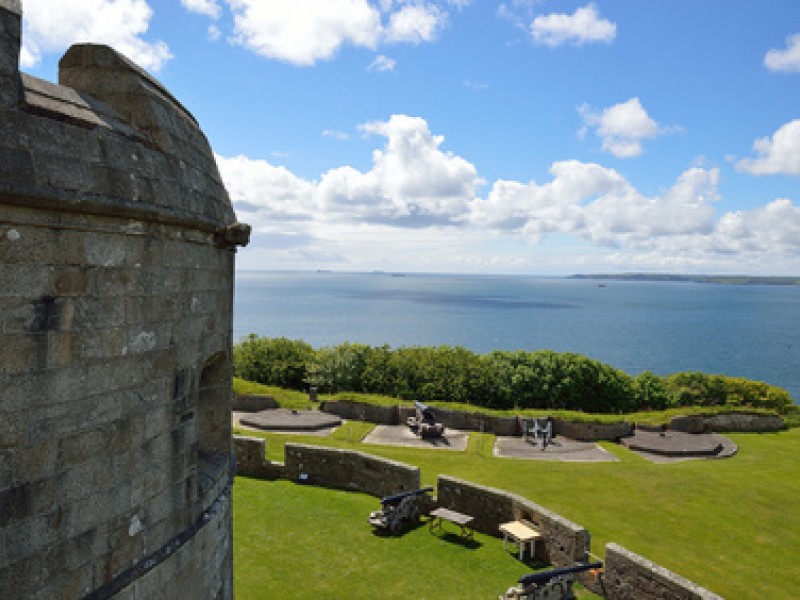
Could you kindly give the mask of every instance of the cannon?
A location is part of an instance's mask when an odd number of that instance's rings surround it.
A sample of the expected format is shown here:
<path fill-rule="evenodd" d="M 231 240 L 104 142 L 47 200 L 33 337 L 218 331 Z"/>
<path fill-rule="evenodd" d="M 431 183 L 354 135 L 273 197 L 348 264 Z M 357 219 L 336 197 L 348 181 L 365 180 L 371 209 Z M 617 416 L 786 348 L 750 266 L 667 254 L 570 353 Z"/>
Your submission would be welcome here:
<path fill-rule="evenodd" d="M 433 491 L 433 487 L 426 487 L 415 490 L 408 491 L 385 497 L 381 499 L 381 509 L 370 513 L 368 520 L 371 526 L 383 529 L 387 529 L 394 533 L 399 532 L 405 520 L 418 521 L 420 513 L 418 503 L 419 497 Z"/>
<path fill-rule="evenodd" d="M 440 437 L 444 434 L 444 426 L 436 420 L 432 409 L 419 401 L 414 401 L 416 414 L 407 418 L 407 424 L 413 432 L 423 438 Z"/>
<path fill-rule="evenodd" d="M 586 563 L 539 572 L 531 573 L 520 578 L 517 585 L 508 589 L 505 594 L 500 596 L 498 600 L 574 600 L 575 596 L 572 589 L 575 574 L 582 572 L 602 568 L 602 562 Z"/>
<path fill-rule="evenodd" d="M 527 442 L 529 438 L 533 438 L 534 445 L 538 445 L 540 450 L 544 451 L 548 445 L 552 443 L 553 433 L 553 421 L 549 416 L 546 420 L 534 419 L 525 420 L 524 425 L 524 438 Z"/>

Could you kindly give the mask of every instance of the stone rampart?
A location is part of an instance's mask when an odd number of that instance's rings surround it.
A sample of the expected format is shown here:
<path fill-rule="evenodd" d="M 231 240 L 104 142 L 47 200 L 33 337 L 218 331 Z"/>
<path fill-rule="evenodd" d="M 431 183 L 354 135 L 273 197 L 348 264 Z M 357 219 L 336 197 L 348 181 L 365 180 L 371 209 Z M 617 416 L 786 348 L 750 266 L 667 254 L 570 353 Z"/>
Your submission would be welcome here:
<path fill-rule="evenodd" d="M 447 428 L 468 431 L 484 432 L 496 435 L 507 436 L 522 435 L 522 416 L 499 416 L 461 410 L 453 410 L 437 406 L 432 408 L 436 419 Z M 406 418 L 415 414 L 415 408 L 406 406 L 379 406 L 353 400 L 327 400 L 321 403 L 320 410 L 337 415 L 344 419 L 365 421 L 385 425 L 395 425 L 406 422 Z M 622 437 L 631 436 L 634 427 L 627 421 L 606 424 L 585 422 L 576 422 L 555 418 L 554 423 L 554 434 L 582 441 L 596 441 L 600 440 L 615 441 Z"/>
<path fill-rule="evenodd" d="M 603 580 L 603 586 L 608 600 L 640 600 L 644 599 L 663 600 L 722 600 L 721 597 L 666 569 L 614 543 L 608 543 L 606 547 Z"/>
<path fill-rule="evenodd" d="M 287 478 L 284 464 L 266 460 L 266 442 L 263 438 L 235 435 L 233 436 L 237 474 L 256 478 L 273 479 Z"/>
<path fill-rule="evenodd" d="M 234 411 L 249 412 L 258 412 L 264 410 L 279 408 L 278 402 L 271 396 L 267 395 L 248 395 L 234 394 L 232 407 Z"/>
<path fill-rule="evenodd" d="M 381 497 L 404 491 L 420 488 L 420 468 L 360 452 L 301 444 L 287 443 L 285 447 L 285 474 L 288 479 L 327 487 L 357 490 Z"/>
<path fill-rule="evenodd" d="M 446 476 L 440 475 L 438 479 L 436 500 L 438 505 L 473 516 L 475 529 L 484 533 L 495 536 L 499 536 L 499 526 L 505 522 L 520 520 L 530 521 L 543 535 L 542 542 L 536 544 L 536 557 L 555 566 L 567 566 L 587 559 L 590 548 L 590 536 L 586 529 L 543 507 L 525 498 L 509 492 Z"/>
<path fill-rule="evenodd" d="M 320 410 L 340 417 L 344 419 L 355 421 L 363 421 L 385 425 L 396 425 L 401 423 L 397 406 L 380 406 L 364 402 L 360 402 L 351 400 L 326 400 L 320 403 Z"/>
<path fill-rule="evenodd" d="M 185 597 L 232 598 L 230 494 L 231 469 L 231 337 L 234 249 L 247 241 L 248 228 L 237 223 L 208 143 L 189 112 L 154 79 L 107 46 L 84 44 L 70 48 L 60 63 L 59 86 L 18 72 L 22 7 L 16 0 L 0 0 L 0 549 L 0 598 L 46 598 L 171 597 L 163 590 L 186 591 Z"/>
<path fill-rule="evenodd" d="M 678 416 L 671 419 L 669 429 L 688 433 L 729 432 L 770 432 L 781 431 L 787 427 L 780 416 L 772 414 L 736 412 L 707 415 Z"/>
<path fill-rule="evenodd" d="M 633 431 L 633 427 L 630 423 L 626 421 L 615 423 L 606 423 L 576 422 L 555 418 L 553 421 L 554 434 L 581 441 L 618 441 L 620 438 L 632 435 Z"/>
<path fill-rule="evenodd" d="M 434 413 L 436 417 L 445 427 L 465 431 L 472 431 L 488 433 L 504 436 L 521 435 L 521 428 L 519 418 L 515 416 L 498 416 L 460 410 L 452 410 L 436 407 Z"/>

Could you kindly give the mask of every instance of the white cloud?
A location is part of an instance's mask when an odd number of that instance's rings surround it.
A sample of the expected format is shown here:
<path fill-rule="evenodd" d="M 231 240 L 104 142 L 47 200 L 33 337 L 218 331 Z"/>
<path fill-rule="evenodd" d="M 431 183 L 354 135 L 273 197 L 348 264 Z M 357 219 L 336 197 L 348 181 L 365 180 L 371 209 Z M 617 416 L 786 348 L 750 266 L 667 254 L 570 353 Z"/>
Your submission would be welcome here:
<path fill-rule="evenodd" d="M 553 13 L 536 17 L 531 24 L 531 33 L 535 42 L 552 48 L 563 44 L 570 43 L 577 46 L 594 42 L 610 43 L 616 36 L 616 25 L 607 19 L 601 18 L 595 4 L 589 4 L 582 8 L 578 8 L 572 15 L 561 13 Z"/>
<path fill-rule="evenodd" d="M 659 126 L 657 122 L 650 117 L 642 106 L 639 98 L 634 97 L 627 101 L 604 109 L 598 113 L 586 105 L 578 108 L 584 120 L 585 127 L 594 127 L 596 135 L 602 139 L 602 149 L 611 153 L 618 158 L 627 158 L 639 156 L 643 151 L 641 143 L 643 139 L 653 138 L 665 133 L 665 129 Z"/>
<path fill-rule="evenodd" d="M 310 66 L 319 61 L 332 59 L 345 46 L 374 50 L 385 44 L 416 44 L 434 42 L 450 18 L 446 7 L 461 11 L 470 4 L 470 0 L 336 0 L 294 0 L 290 2 L 264 2 L 260 0 L 226 0 L 233 14 L 234 30 L 232 41 L 260 55 L 300 66 Z M 381 55 L 370 66 L 370 70 L 380 71 L 393 70 L 394 60 Z M 211 0 L 183 0 L 197 6 L 197 13 L 208 4 L 206 11 L 209 15 L 216 3 Z"/>
<path fill-rule="evenodd" d="M 753 148 L 759 158 L 742 159 L 737 163 L 736 168 L 741 171 L 756 175 L 782 174 L 787 175 L 800 175 L 800 119 L 795 119 L 783 125 L 770 137 L 758 138 L 753 144 Z"/>
<path fill-rule="evenodd" d="M 463 81 L 463 85 L 469 89 L 475 91 L 485 91 L 489 86 L 485 82 L 475 81 L 468 78 Z"/>
<path fill-rule="evenodd" d="M 221 31 L 219 27 L 214 24 L 210 24 L 207 30 L 207 36 L 210 41 L 218 41 L 221 36 Z"/>
<path fill-rule="evenodd" d="M 344 44 L 373 49 L 377 46 L 381 33 L 381 13 L 365 0 L 341 0 L 334 2 L 327 0 L 294 0 L 290 2 L 264 2 L 260 0 L 228 0 L 234 15 L 235 42 L 263 56 L 288 62 L 300 66 L 309 66 L 320 60 L 330 60 Z"/>
<path fill-rule="evenodd" d="M 784 252 L 796 255 L 800 254 L 800 207 L 795 207 L 789 199 L 777 199 L 764 206 L 751 211 L 731 213 L 723 215 L 717 228 L 718 233 L 717 246 L 719 251 L 739 254 L 744 253 Z"/>
<path fill-rule="evenodd" d="M 462 158 L 440 149 L 444 137 L 432 135 L 424 119 L 394 114 L 388 121 L 369 123 L 361 126 L 362 131 L 385 137 L 387 141 L 384 149 L 373 151 L 373 165 L 370 171 L 362 173 L 350 167 L 342 167 L 329 171 L 322 176 L 319 186 L 320 201 L 326 213 L 339 215 L 345 218 L 356 216 L 378 222 L 404 221 L 412 226 L 421 226 L 435 222 L 448 222 L 463 215 L 467 202 L 474 197 L 475 190 L 480 181 L 474 166 Z"/>
<path fill-rule="evenodd" d="M 396 60 L 382 54 L 375 57 L 372 62 L 368 65 L 367 70 L 371 72 L 386 72 L 393 71 L 396 66 Z"/>
<path fill-rule="evenodd" d="M 158 71 L 172 56 L 166 43 L 162 41 L 146 41 L 142 36 L 147 32 L 153 11 L 145 0 L 82 0 L 78 2 L 65 2 L 61 0 L 26 0 L 24 4 L 22 64 L 25 68 L 35 66 L 41 59 L 43 53 L 64 51 L 73 43 L 86 42 L 107 44 L 146 69 Z"/>
<path fill-rule="evenodd" d="M 241 155 L 230 158 L 216 155 L 219 170 L 240 219 L 250 222 L 257 228 L 278 221 L 288 221 L 307 220 L 315 213 L 314 194 L 314 184 L 296 176 L 284 167 L 276 167 L 263 160 L 255 160 Z"/>
<path fill-rule="evenodd" d="M 800 32 L 787 37 L 787 47 L 784 49 L 772 49 L 767 52 L 764 59 L 764 64 L 768 69 L 773 71 L 796 72 L 800 72 Z"/>
<path fill-rule="evenodd" d="M 421 42 L 429 42 L 436 38 L 439 32 L 445 25 L 447 18 L 447 13 L 433 4 L 423 3 L 419 4 L 405 4 L 397 11 L 392 13 L 389 18 L 389 22 L 384 34 L 385 39 L 391 43 L 403 42 L 417 44 Z"/>
<path fill-rule="evenodd" d="M 181 0 L 181 4 L 188 10 L 192 12 L 210 17 L 213 19 L 218 19 L 220 15 L 221 11 L 220 5 L 214 0 Z"/>
<path fill-rule="evenodd" d="M 322 137 L 328 137 L 336 140 L 343 141 L 348 140 L 350 137 L 348 133 L 329 129 L 325 129 L 322 133 Z"/>
<path fill-rule="evenodd" d="M 800 256 L 800 207 L 783 198 L 748 211 L 719 213 L 719 169 L 697 166 L 686 169 L 662 194 L 645 196 L 618 171 L 598 164 L 569 160 L 553 163 L 547 182 L 495 180 L 484 199 L 476 195 L 482 181 L 473 163 L 444 149 L 444 138 L 431 132 L 425 119 L 397 114 L 387 120 L 361 125 L 360 130 L 383 141 L 372 153 L 372 165 L 366 172 L 344 165 L 325 172 L 315 181 L 303 179 L 285 168 L 245 157 L 216 157 L 239 218 L 255 226 L 252 247 L 241 254 L 248 268 L 262 268 L 273 261 L 282 268 L 340 268 L 486 272 L 558 272 L 602 268 L 763 272 L 765 264 L 790 272 Z"/>

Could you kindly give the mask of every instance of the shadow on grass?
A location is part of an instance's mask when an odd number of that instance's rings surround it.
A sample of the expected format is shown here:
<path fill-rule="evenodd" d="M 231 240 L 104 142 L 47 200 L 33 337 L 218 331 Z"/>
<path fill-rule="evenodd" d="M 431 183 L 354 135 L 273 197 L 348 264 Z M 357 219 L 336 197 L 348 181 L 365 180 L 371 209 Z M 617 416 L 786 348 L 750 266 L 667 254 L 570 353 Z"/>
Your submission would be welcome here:
<path fill-rule="evenodd" d="M 374 527 L 372 532 L 375 537 L 387 538 L 400 537 L 406 534 L 421 528 L 427 524 L 419 520 L 418 522 L 410 521 L 406 521 L 398 531 L 393 532 L 388 528 Z"/>
<path fill-rule="evenodd" d="M 444 532 L 440 534 L 431 533 L 436 537 L 449 543 L 459 545 L 472 550 L 477 550 L 484 545 L 473 539 L 467 539 L 456 533 L 448 532 Z"/>

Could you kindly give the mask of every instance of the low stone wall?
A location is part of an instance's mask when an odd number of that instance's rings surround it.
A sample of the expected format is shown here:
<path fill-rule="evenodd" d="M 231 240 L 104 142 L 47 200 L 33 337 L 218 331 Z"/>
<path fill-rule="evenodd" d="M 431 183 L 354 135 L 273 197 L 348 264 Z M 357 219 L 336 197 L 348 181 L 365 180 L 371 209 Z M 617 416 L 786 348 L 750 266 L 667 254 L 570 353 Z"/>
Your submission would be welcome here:
<path fill-rule="evenodd" d="M 333 488 L 354 489 L 381 497 L 408 490 L 420 489 L 420 468 L 360 452 L 301 444 L 287 443 L 285 447 L 285 476 L 292 481 L 305 481 L 310 484 Z"/>
<path fill-rule="evenodd" d="M 525 498 L 506 491 L 480 485 L 470 482 L 440 475 L 438 479 L 437 492 L 437 505 L 474 516 L 473 526 L 476 530 L 494 536 L 500 535 L 499 527 L 502 523 L 522 519 L 532 522 L 542 534 L 542 541 L 536 544 L 536 557 L 555 566 L 566 566 L 589 559 L 590 537 L 586 529 L 543 507 Z"/>
<path fill-rule="evenodd" d="M 264 410 L 278 408 L 278 404 L 272 396 L 266 395 L 242 395 L 234 394 L 232 408 L 234 411 L 249 412 L 258 412 Z"/>
<path fill-rule="evenodd" d="M 669 429 L 689 433 L 726 432 L 771 432 L 783 430 L 786 426 L 782 418 L 774 414 L 752 413 L 734 412 L 736 413 L 722 413 L 711 415 L 677 416 L 670 421 Z"/>
<path fill-rule="evenodd" d="M 400 423 L 397 406 L 379 406 L 366 403 L 349 400 L 325 400 L 320 405 L 320 410 L 340 417 L 347 420 L 362 421 L 385 425 L 396 425 Z"/>
<path fill-rule="evenodd" d="M 615 441 L 622 437 L 632 436 L 633 430 L 632 424 L 626 421 L 615 423 L 609 423 L 605 424 L 585 422 L 573 422 L 557 418 L 553 420 L 553 427 L 554 433 L 571 439 L 582 441 L 596 441 L 600 440 Z"/>
<path fill-rule="evenodd" d="M 521 435 L 520 419 L 516 416 L 505 417 L 443 409 L 438 407 L 434 411 L 435 416 L 445 427 L 459 430 L 484 432 L 502 436 L 508 436 Z"/>
<path fill-rule="evenodd" d="M 234 435 L 233 438 L 236 461 L 236 474 L 252 477 L 271 479 L 285 478 L 285 466 L 281 463 L 274 463 L 266 460 L 266 442 L 262 438 L 238 435 Z"/>
<path fill-rule="evenodd" d="M 638 600 L 647 599 L 670 600 L 722 600 L 722 597 L 709 591 L 678 575 L 614 543 L 606 544 L 603 583 L 607 600 Z"/>
<path fill-rule="evenodd" d="M 477 431 L 502 436 L 514 436 L 522 434 L 521 416 L 497 416 L 484 414 L 477 412 L 469 412 L 433 407 L 435 418 L 447 428 L 465 431 Z M 321 402 L 320 410 L 339 416 L 343 419 L 365 421 L 385 425 L 396 425 L 404 423 L 409 416 L 415 415 L 414 407 L 388 406 L 378 406 L 351 400 L 329 400 Z M 554 434 L 582 441 L 592 441 L 603 440 L 614 441 L 632 434 L 633 426 L 626 421 L 618 423 L 603 424 L 593 423 L 578 423 L 554 418 Z"/>

